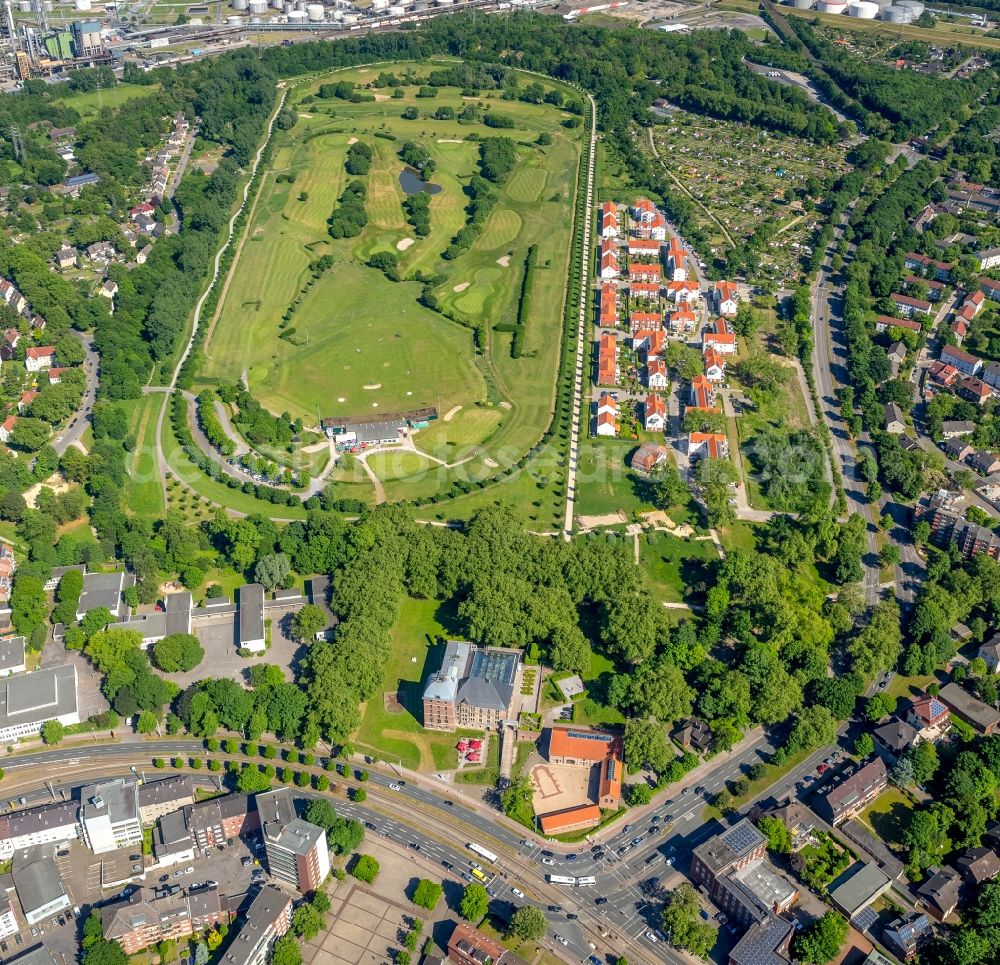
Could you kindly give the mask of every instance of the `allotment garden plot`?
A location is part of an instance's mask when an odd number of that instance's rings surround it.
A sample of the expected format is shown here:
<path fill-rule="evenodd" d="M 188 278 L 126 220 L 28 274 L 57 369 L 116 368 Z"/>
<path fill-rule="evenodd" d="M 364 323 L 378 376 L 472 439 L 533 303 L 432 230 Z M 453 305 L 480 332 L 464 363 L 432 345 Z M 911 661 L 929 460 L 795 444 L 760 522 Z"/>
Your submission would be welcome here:
<path fill-rule="evenodd" d="M 697 204 L 695 219 L 711 242 L 711 252 L 724 257 L 732 242 L 741 246 L 755 235 L 761 263 L 754 276 L 789 285 L 799 280 L 799 259 L 822 219 L 815 207 L 829 184 L 847 168 L 842 149 L 768 131 L 746 124 L 712 119 L 677 110 L 653 132 L 659 153 L 665 164 Z"/>
<path fill-rule="evenodd" d="M 377 71 L 351 68 L 293 88 L 289 96 L 293 127 L 276 135 L 272 160 L 206 345 L 201 379 L 209 386 L 244 379 L 253 395 L 273 413 L 287 412 L 314 427 L 321 419 L 378 420 L 380 415 L 434 407 L 440 419 L 412 437 L 412 446 L 432 457 L 370 463 L 376 477 L 390 483 L 387 499 L 432 495 L 449 485 L 460 462 L 462 478 L 486 478 L 536 444 L 548 425 L 556 386 L 574 196 L 583 130 L 577 114 L 551 103 L 528 103 L 485 88 L 473 97 L 457 87 L 428 87 L 427 76 L 445 64 L 393 64 L 378 69 L 406 81 L 400 86 L 380 85 Z M 485 173 L 482 144 L 489 138 L 509 138 L 514 156 L 507 174 L 488 183 L 493 199 L 469 243 L 470 202 Z M 360 200 L 363 211 L 345 237 L 331 237 L 330 218 Z M 546 81 L 550 100 L 580 97 L 579 93 Z M 526 299 L 521 290 L 530 251 L 533 281 Z M 419 175 L 428 187 L 407 204 Z M 519 74 L 521 89 L 538 79 Z M 500 115 L 507 126 L 487 125 Z"/>

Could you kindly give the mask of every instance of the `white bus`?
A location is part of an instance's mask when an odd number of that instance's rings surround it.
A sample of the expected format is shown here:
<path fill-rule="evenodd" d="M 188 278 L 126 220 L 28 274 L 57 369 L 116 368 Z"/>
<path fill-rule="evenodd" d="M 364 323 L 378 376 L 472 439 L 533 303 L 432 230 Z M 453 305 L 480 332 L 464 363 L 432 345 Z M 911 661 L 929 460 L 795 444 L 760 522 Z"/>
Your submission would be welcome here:
<path fill-rule="evenodd" d="M 549 883 L 567 886 L 572 886 L 576 884 L 576 878 L 572 877 L 556 875 L 547 875 L 546 879 Z"/>
<path fill-rule="evenodd" d="M 469 850 L 475 853 L 491 864 L 496 863 L 498 859 L 497 855 L 491 852 L 479 845 L 473 842 L 466 844 L 466 846 Z"/>
<path fill-rule="evenodd" d="M 592 876 L 585 876 L 576 878 L 576 887 L 588 887 L 596 885 L 596 877 Z"/>

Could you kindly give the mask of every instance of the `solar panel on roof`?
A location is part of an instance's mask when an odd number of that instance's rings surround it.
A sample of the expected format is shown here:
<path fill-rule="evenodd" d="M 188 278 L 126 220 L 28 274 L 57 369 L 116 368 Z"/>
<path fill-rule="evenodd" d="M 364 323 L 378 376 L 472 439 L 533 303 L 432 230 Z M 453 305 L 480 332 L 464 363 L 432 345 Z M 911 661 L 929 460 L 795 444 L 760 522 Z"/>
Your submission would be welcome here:
<path fill-rule="evenodd" d="M 947 712 L 948 709 L 945 704 L 935 698 L 931 700 L 930 711 L 932 718 Z"/>
<path fill-rule="evenodd" d="M 605 742 L 611 742 L 611 735 L 595 732 L 584 732 L 571 730 L 567 732 L 568 737 L 583 740 L 591 740 Z"/>
<path fill-rule="evenodd" d="M 723 842 L 736 853 L 742 853 L 749 850 L 759 842 L 761 836 L 750 824 L 745 822 L 734 827 L 722 835 Z"/>
<path fill-rule="evenodd" d="M 857 913 L 852 919 L 852 924 L 862 933 L 871 928 L 878 922 L 878 916 L 869 905 Z"/>

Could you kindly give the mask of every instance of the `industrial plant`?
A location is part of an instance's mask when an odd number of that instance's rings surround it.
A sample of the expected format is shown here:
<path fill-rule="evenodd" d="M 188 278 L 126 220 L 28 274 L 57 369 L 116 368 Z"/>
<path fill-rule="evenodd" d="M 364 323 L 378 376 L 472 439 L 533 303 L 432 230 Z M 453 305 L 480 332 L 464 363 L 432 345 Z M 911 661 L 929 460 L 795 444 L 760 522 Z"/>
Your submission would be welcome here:
<path fill-rule="evenodd" d="M 871 20 L 880 19 L 886 22 L 897 24 L 909 24 L 919 19 L 925 9 L 925 5 L 919 0 L 847 0 L 789 0 L 789 5 L 802 10 L 815 9 L 820 13 L 833 14 L 846 14 L 854 18 Z"/>

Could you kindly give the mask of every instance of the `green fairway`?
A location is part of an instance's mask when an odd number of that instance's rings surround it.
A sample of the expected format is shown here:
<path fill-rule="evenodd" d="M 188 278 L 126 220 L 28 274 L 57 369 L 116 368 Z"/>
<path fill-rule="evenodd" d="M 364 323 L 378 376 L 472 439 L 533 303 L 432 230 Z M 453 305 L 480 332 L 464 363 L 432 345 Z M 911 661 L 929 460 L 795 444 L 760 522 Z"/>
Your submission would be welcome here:
<path fill-rule="evenodd" d="M 126 501 L 129 508 L 134 514 L 158 519 L 162 517 L 164 510 L 163 491 L 156 454 L 155 438 L 158 415 L 167 396 L 158 394 L 149 394 L 134 403 L 120 403 L 132 408 L 131 432 L 139 442 L 131 454 L 128 470 L 129 476 L 126 482 Z"/>
<path fill-rule="evenodd" d="M 321 82 L 373 83 L 375 71 L 349 68 L 294 87 L 290 100 L 299 118 L 292 130 L 276 134 L 272 159 L 205 347 L 199 379 L 206 386 L 245 378 L 252 393 L 270 410 L 302 418 L 309 427 L 330 416 L 374 420 L 379 416 L 433 405 L 441 418 L 414 437 L 416 447 L 448 463 L 472 456 L 459 477 L 415 457 L 387 467 L 382 460 L 370 462 L 391 501 L 429 496 L 450 488 L 455 479 L 486 479 L 508 466 L 539 441 L 552 416 L 561 341 L 563 304 L 569 271 L 574 194 L 584 129 L 560 126 L 567 113 L 552 105 L 502 101 L 498 91 L 464 99 L 458 88 L 439 88 L 436 98 L 417 98 L 418 84 L 404 85 L 402 98 L 390 97 L 390 88 L 373 88 L 376 101 L 313 98 Z M 466 222 L 466 184 L 479 170 L 479 138 L 506 136 L 516 143 L 517 165 L 503 186 L 476 242 L 452 259 L 441 257 Z M 437 167 L 427 179 L 443 189 L 429 198 L 430 233 L 418 238 L 404 213 L 398 151 L 407 140 L 425 149 Z M 347 184 L 356 179 L 365 184 L 367 224 L 357 237 L 332 240 L 326 226 Z M 526 252 L 536 245 L 536 273 L 529 304 L 522 357 L 511 358 L 511 334 L 494 332 L 494 325 L 516 319 Z M 470 104 L 511 117 L 516 127 L 504 130 L 431 115 L 448 106 L 457 114 Z M 359 140 L 373 151 L 369 173 L 354 178 L 344 171 L 348 148 Z M 395 282 L 365 263 L 378 251 L 395 254 L 403 281 Z M 412 68 L 420 80 L 433 68 L 427 64 L 387 64 L 378 69 L 400 73 Z M 416 278 L 431 278 L 430 290 L 440 310 L 419 303 L 425 285 Z M 333 265 L 314 278 L 310 265 L 327 254 Z M 575 98 L 578 94 L 552 81 L 544 86 Z M 535 144 L 543 130 L 553 137 L 549 146 Z M 417 108 L 419 119 L 403 119 L 403 112 Z"/>

